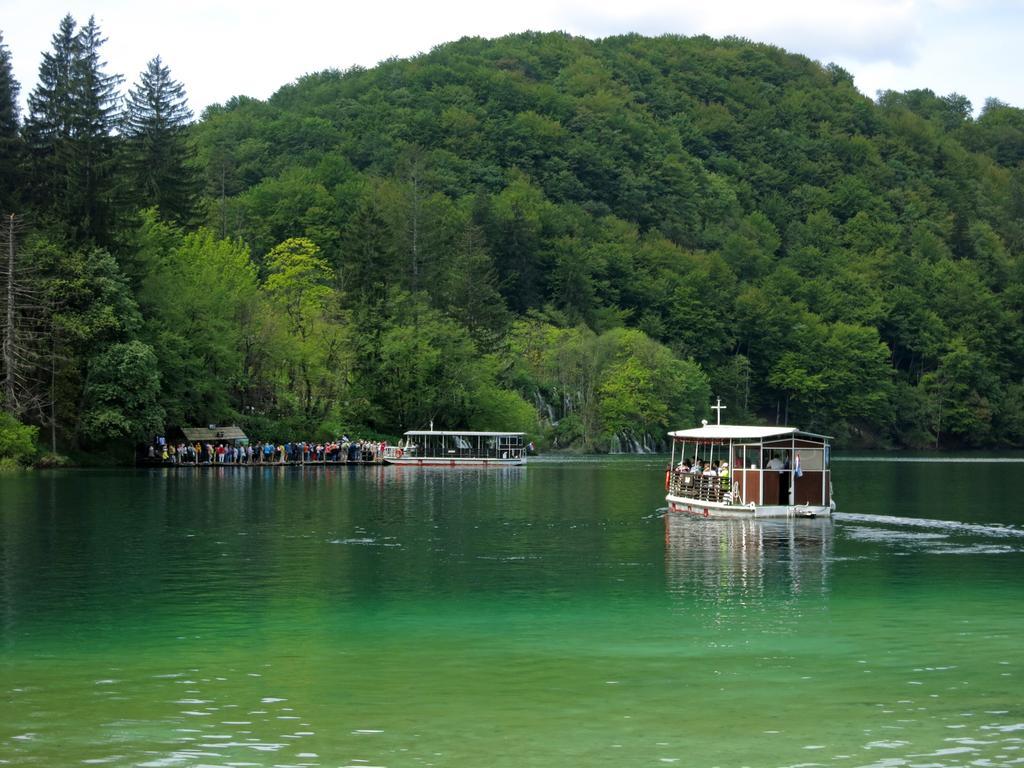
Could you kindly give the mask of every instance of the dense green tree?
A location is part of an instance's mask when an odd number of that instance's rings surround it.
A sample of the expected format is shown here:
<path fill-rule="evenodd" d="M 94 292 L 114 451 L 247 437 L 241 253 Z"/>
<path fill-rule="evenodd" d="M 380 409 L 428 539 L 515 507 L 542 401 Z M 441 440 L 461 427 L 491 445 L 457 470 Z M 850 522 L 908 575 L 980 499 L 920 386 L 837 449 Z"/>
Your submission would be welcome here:
<path fill-rule="evenodd" d="M 81 436 L 82 400 L 83 386 L 91 359 L 103 354 L 111 345 L 130 342 L 140 332 L 142 319 L 130 285 L 113 256 L 101 248 L 76 249 L 64 242 L 52 240 L 37 235 L 26 241 L 25 252 L 36 266 L 42 304 L 48 313 L 49 333 L 40 357 L 50 388 L 53 408 L 45 425 L 53 430 L 55 437 L 65 444 L 77 444 Z"/>
<path fill-rule="evenodd" d="M 38 451 L 36 440 L 38 436 L 38 427 L 23 424 L 7 413 L 0 411 L 0 472 L 10 465 L 24 465 L 30 463 Z"/>
<path fill-rule="evenodd" d="M 39 72 L 39 82 L 29 97 L 29 112 L 24 129 L 33 155 L 34 200 L 43 210 L 56 217 L 77 242 L 110 243 L 114 222 L 114 161 L 115 145 L 112 133 L 118 118 L 120 76 L 107 74 L 99 51 L 105 41 L 94 18 L 76 32 L 76 21 L 67 14 L 52 39 L 53 51 L 45 53 Z"/>
<path fill-rule="evenodd" d="M 80 423 L 80 434 L 87 444 L 106 446 L 146 441 L 163 431 L 164 415 L 161 403 L 160 378 L 157 366 L 157 359 L 151 347 L 137 340 L 124 343 L 113 344 L 90 360 L 83 392 L 83 410 Z"/>
<path fill-rule="evenodd" d="M 20 85 L 14 77 L 10 52 L 3 40 L 2 32 L 0 32 L 0 215 L 5 215 L 18 210 L 21 196 L 19 189 L 23 148 L 20 132 L 18 95 L 20 91 Z"/>
<path fill-rule="evenodd" d="M 334 223 L 336 204 L 332 196 L 313 172 L 304 168 L 292 168 L 278 176 L 265 179 L 239 197 L 236 211 L 238 218 L 237 235 L 249 243 L 258 260 L 278 243 L 293 237 L 303 237 L 325 245 L 325 256 L 335 265 L 340 258 L 340 234 Z"/>
<path fill-rule="evenodd" d="M 916 89 L 905 92 L 886 90 L 879 94 L 878 103 L 883 109 L 892 110 L 901 108 L 906 109 L 924 118 L 936 122 L 944 131 L 952 131 L 970 122 L 972 114 L 972 105 L 968 98 L 955 92 L 941 98 L 929 89 Z"/>
<path fill-rule="evenodd" d="M 579 443 L 589 448 L 607 449 L 621 440 L 650 444 L 649 436 L 657 440 L 674 424 L 689 424 L 705 413 L 709 394 L 707 377 L 694 361 L 682 359 L 638 330 L 618 328 L 599 335 L 582 328 L 562 329 L 535 320 L 516 324 L 511 345 L 518 361 L 517 388 L 535 392 L 544 416 L 552 427 L 552 437 L 556 444 Z"/>
<path fill-rule="evenodd" d="M 991 396 L 997 384 L 996 375 L 980 356 L 960 335 L 951 340 L 935 371 L 929 372 L 922 377 L 921 387 L 928 398 L 928 426 L 934 437 L 936 447 L 949 444 L 975 446 L 982 445 L 990 441 L 995 401 Z"/>
<path fill-rule="evenodd" d="M 741 279 L 749 281 L 765 275 L 771 270 L 776 254 L 781 242 L 778 232 L 770 220 L 762 212 L 754 212 L 743 219 L 736 231 L 727 236 L 722 246 L 722 255 L 733 270 Z"/>
<path fill-rule="evenodd" d="M 562 312 L 567 323 L 574 325 L 581 322 L 593 326 L 598 305 L 596 281 L 599 266 L 587 245 L 578 238 L 564 235 L 553 242 L 547 256 L 551 262 L 550 277 L 550 292 L 554 306 Z"/>
<path fill-rule="evenodd" d="M 174 237 L 159 238 L 160 232 L 149 235 L 151 242 L 163 240 L 163 247 L 154 244 L 141 292 L 142 304 L 149 311 L 143 340 L 156 349 L 165 411 L 171 424 L 196 424 L 223 422 L 236 417 L 242 405 L 255 406 L 254 399 L 260 392 L 258 376 L 263 370 L 265 333 L 261 326 L 267 314 L 259 305 L 257 270 L 243 244 L 217 238 L 210 230 L 202 229 L 184 236 L 177 246 Z M 259 406 L 269 407 L 261 398 Z"/>
<path fill-rule="evenodd" d="M 1024 109 L 1014 107 L 993 97 L 986 101 L 978 120 L 964 131 L 965 144 L 970 148 L 988 154 L 1003 166 L 1012 167 L 1024 160 Z"/>
<path fill-rule="evenodd" d="M 643 439 L 646 434 L 662 435 L 677 424 L 694 424 L 705 409 L 710 395 L 706 376 L 692 360 L 681 360 L 664 347 L 649 339 L 639 330 L 615 329 L 602 336 L 599 342 L 612 348 L 607 369 L 603 372 L 598 390 L 600 419 L 605 438 L 610 441 L 617 435 Z"/>
<path fill-rule="evenodd" d="M 807 312 L 796 321 L 790 347 L 780 355 L 769 376 L 769 382 L 785 394 L 787 410 L 792 409 L 799 422 L 816 429 L 853 427 L 857 428 L 878 423 L 889 410 L 889 350 L 879 342 L 876 330 L 843 323 L 826 324 Z"/>
<path fill-rule="evenodd" d="M 501 364 L 496 357 L 479 350 L 465 328 L 436 310 L 424 305 L 416 295 L 399 292 L 391 295 L 394 311 L 381 336 L 380 363 L 372 376 L 380 407 L 376 427 L 400 432 L 406 429 L 425 428 L 432 421 L 436 428 L 463 428 L 468 424 L 481 429 L 531 429 L 534 425 L 531 410 L 518 394 L 503 387 L 499 379 Z"/>
<path fill-rule="evenodd" d="M 123 127 L 134 202 L 143 207 L 154 206 L 167 218 L 181 222 L 191 219 L 197 186 L 191 166 L 192 158 L 185 130 L 192 117 L 183 85 L 172 79 L 169 68 L 157 56 L 148 62 L 138 81 L 129 92 L 125 107 Z"/>
<path fill-rule="evenodd" d="M 25 120 L 24 131 L 31 157 L 31 187 L 33 203 L 45 210 L 57 208 L 57 197 L 69 188 L 66 167 L 69 162 L 70 142 L 74 134 L 74 100 L 76 63 L 80 55 L 80 45 L 76 32 L 77 24 L 69 14 L 61 19 L 58 31 L 52 37 L 52 50 L 44 53 L 39 69 L 37 84 L 28 97 L 28 113 Z"/>
<path fill-rule="evenodd" d="M 94 16 L 78 32 L 79 55 L 75 62 L 73 83 L 74 133 L 71 145 L 71 164 L 68 170 L 70 213 L 73 221 L 80 219 L 75 229 L 82 237 L 97 243 L 109 242 L 114 223 L 115 209 L 114 191 L 117 180 L 115 176 L 115 143 L 112 134 L 118 123 L 120 111 L 120 96 L 118 90 L 123 77 L 105 72 L 106 62 L 102 60 L 100 50 L 106 39 L 102 37 Z"/>
<path fill-rule="evenodd" d="M 543 299 L 540 283 L 540 261 L 541 240 L 549 226 L 555 208 L 534 185 L 518 174 L 507 187 L 494 198 L 487 221 L 483 223 L 496 264 L 506 300 L 511 308 L 521 312 L 541 304 Z"/>
<path fill-rule="evenodd" d="M 455 244 L 446 269 L 438 274 L 433 292 L 441 309 L 464 326 L 480 349 L 494 349 L 507 331 L 511 318 L 500 291 L 496 269 L 492 258 L 486 248 L 484 238 L 478 227 L 468 222 Z"/>
<path fill-rule="evenodd" d="M 344 242 L 341 270 L 341 284 L 350 305 L 361 310 L 361 319 L 369 321 L 382 310 L 395 275 L 393 242 L 388 227 L 378 206 L 372 197 L 366 197 L 349 222 Z"/>
<path fill-rule="evenodd" d="M 343 388 L 339 371 L 348 369 L 352 363 L 346 325 L 340 321 L 336 291 L 333 287 L 333 272 L 315 244 L 306 238 L 292 238 L 278 245 L 266 256 L 267 277 L 263 285 L 268 310 L 274 317 L 278 332 L 275 336 L 272 358 L 276 359 L 282 377 L 278 391 L 286 395 L 288 402 L 278 401 L 278 410 L 292 410 L 297 416 L 293 423 L 303 425 L 307 431 L 314 431 L 335 408 Z"/>

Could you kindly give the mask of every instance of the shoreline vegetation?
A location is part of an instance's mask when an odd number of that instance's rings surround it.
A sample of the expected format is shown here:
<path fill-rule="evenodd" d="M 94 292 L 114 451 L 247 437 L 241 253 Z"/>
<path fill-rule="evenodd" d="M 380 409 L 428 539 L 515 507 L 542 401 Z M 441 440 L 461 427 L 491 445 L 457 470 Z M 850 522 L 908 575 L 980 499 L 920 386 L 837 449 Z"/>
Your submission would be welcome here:
<path fill-rule="evenodd" d="M 33 85 L 14 81 L 9 52 L 0 35 L 0 457 L 3 466 L 115 461 L 175 425 L 237 423 L 249 434 L 278 442 L 298 433 L 322 442 L 346 433 L 388 437 L 419 427 L 524 431 L 544 450 L 657 450 L 669 429 L 698 424 L 714 394 L 723 398 L 729 423 L 784 423 L 835 436 L 837 446 L 880 448 L 1021 448 L 1024 439 L 1024 110 L 990 98 L 977 115 L 964 96 L 919 90 L 863 96 L 842 68 L 738 38 L 617 36 L 595 41 L 557 33 L 525 33 L 492 40 L 468 38 L 370 68 L 305 75 L 264 101 L 238 96 L 193 116 L 184 87 L 156 55 L 132 84 L 105 69 L 102 32 L 92 17 L 83 26 L 69 15 L 60 21 Z"/>

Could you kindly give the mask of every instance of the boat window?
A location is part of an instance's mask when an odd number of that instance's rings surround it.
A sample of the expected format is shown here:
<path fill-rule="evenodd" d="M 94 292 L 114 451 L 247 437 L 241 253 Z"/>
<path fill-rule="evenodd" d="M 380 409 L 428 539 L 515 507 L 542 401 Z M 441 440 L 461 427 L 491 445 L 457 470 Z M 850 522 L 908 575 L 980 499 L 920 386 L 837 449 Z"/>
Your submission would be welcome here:
<path fill-rule="evenodd" d="M 821 471 L 823 468 L 823 460 L 824 452 L 820 449 L 813 449 L 801 448 L 796 451 L 800 454 L 801 471 Z"/>
<path fill-rule="evenodd" d="M 760 460 L 760 450 L 759 446 L 743 446 L 743 467 L 750 469 L 758 469 L 761 467 Z"/>
<path fill-rule="evenodd" d="M 766 469 L 777 469 L 782 470 L 791 468 L 790 451 L 787 449 L 782 449 L 774 448 L 770 449 L 766 448 L 763 452 L 762 461 L 762 467 Z"/>

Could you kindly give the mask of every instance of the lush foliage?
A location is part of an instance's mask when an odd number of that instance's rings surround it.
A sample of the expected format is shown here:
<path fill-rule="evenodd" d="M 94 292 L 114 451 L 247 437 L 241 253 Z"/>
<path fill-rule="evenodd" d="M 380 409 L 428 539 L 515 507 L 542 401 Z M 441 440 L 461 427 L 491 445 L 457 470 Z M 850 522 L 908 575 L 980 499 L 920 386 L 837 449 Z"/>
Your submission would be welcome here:
<path fill-rule="evenodd" d="M 0 412 L 0 470 L 7 466 L 23 465 L 30 463 L 37 453 L 36 442 L 38 427 L 22 424 L 7 413 Z"/>
<path fill-rule="evenodd" d="M 516 362 L 514 373 L 517 389 L 533 392 L 538 406 L 551 426 L 554 445 L 582 445 L 603 450 L 643 445 L 651 434 L 660 436 L 680 424 L 693 424 L 705 410 L 710 395 L 706 376 L 693 360 L 683 360 L 639 330 L 616 328 L 599 335 L 583 325 L 563 329 L 535 318 L 517 323 L 512 333 L 511 356 Z"/>
<path fill-rule="evenodd" d="M 1022 445 L 1024 437 L 1024 111 L 990 99 L 977 118 L 963 96 L 916 91 L 864 98 L 841 68 L 738 39 L 622 36 L 595 42 L 560 34 L 523 34 L 495 40 L 464 39 L 410 60 L 390 60 L 373 69 L 307 75 L 264 102 L 241 97 L 209 109 L 191 126 L 182 88 L 156 57 L 131 90 L 120 136 L 112 132 L 111 91 L 118 79 L 103 71 L 98 28 L 65 18 L 44 60 L 21 132 L 12 136 L 3 106 L 17 90 L 0 51 L 0 163 L 14 159 L 29 183 L 0 192 L 36 218 L 19 256 L 39 264 L 53 330 L 48 369 L 61 439 L 77 443 L 128 439 L 165 424 L 240 421 L 265 438 L 364 429 L 393 434 L 414 427 L 523 428 L 558 445 L 602 450 L 644 444 L 704 416 L 710 395 L 724 398 L 730 419 L 783 420 L 865 443 L 907 445 Z"/>

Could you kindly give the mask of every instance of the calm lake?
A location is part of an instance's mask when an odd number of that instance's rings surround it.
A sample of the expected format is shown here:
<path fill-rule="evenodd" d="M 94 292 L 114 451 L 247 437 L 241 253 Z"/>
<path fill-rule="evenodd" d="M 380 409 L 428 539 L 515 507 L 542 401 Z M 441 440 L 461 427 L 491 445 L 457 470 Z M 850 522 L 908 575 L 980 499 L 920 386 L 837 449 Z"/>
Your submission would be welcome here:
<path fill-rule="evenodd" d="M 509 766 L 1004 766 L 1024 764 L 1024 456 L 1004 454 L 993 458 L 837 456 L 833 466 L 838 515 L 831 521 L 745 523 L 664 518 L 662 481 L 665 458 L 539 459 L 524 468 L 465 470 L 381 467 L 47 472 L 0 477 L 0 766 Z"/>

